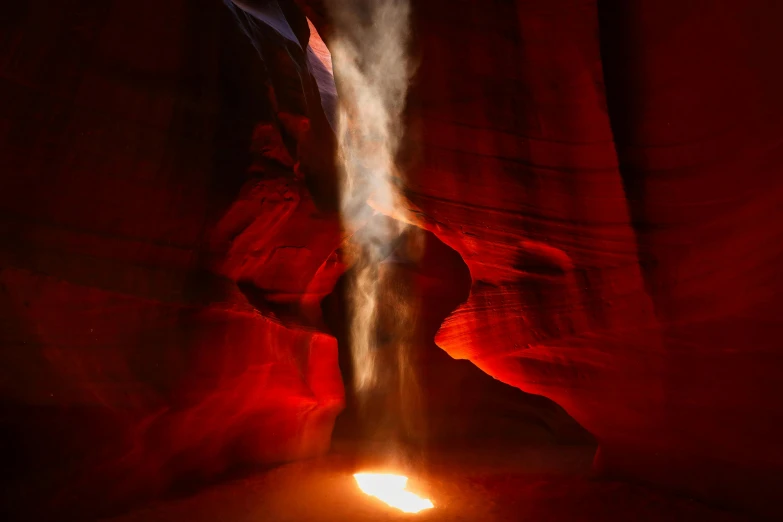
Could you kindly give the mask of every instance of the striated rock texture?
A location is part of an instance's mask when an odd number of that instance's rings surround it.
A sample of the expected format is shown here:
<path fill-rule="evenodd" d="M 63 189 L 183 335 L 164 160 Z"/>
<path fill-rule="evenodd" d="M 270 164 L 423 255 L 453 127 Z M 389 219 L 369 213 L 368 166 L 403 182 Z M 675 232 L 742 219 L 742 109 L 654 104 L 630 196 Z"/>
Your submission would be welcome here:
<path fill-rule="evenodd" d="M 562 1 L 422 2 L 415 3 L 420 68 L 410 108 L 411 139 L 408 196 L 422 224 L 462 255 L 470 270 L 472 286 L 468 300 L 445 321 L 434 340 L 453 357 L 468 359 L 499 380 L 554 400 L 599 439 L 598 470 L 677 488 L 717 501 L 770 513 L 781 510 L 775 496 L 781 491 L 783 418 L 777 404 L 783 392 L 780 380 L 783 282 L 778 270 L 783 254 L 781 86 L 783 78 L 778 67 L 783 48 L 773 20 L 780 20 L 780 8 L 764 2 L 715 2 L 690 6 L 669 2 Z"/>
<path fill-rule="evenodd" d="M 466 358 L 502 381 L 557 401 L 604 444 L 613 445 L 611 438 L 643 448 L 662 421 L 662 355 L 658 321 L 638 263 L 636 237 L 629 215 L 604 96 L 596 5 L 589 2 L 497 2 L 478 7 L 468 3 L 446 15 L 435 5 L 420 6 L 418 24 L 422 57 L 417 90 L 410 112 L 419 145 L 420 166 L 411 179 L 408 198 L 419 208 L 425 225 L 463 256 L 473 281 L 469 299 L 443 323 L 435 342 L 455 358 Z"/>

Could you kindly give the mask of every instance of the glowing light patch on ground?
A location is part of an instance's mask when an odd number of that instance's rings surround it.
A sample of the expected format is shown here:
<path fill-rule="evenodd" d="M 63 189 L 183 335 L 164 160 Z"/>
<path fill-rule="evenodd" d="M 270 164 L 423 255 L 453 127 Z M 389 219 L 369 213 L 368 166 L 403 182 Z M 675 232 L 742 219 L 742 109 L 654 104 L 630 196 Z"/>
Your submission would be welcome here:
<path fill-rule="evenodd" d="M 354 477 L 360 489 L 366 494 L 377 498 L 390 506 L 407 513 L 417 513 L 423 510 L 434 508 L 433 503 L 428 499 L 422 498 L 406 489 L 408 478 L 400 475 L 373 473 L 356 473 Z"/>

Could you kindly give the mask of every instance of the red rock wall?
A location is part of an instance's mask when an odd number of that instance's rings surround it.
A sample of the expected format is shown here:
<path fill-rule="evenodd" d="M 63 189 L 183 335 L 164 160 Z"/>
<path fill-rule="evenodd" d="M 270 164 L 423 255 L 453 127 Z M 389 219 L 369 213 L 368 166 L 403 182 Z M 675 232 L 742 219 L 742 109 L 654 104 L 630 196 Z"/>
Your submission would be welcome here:
<path fill-rule="evenodd" d="M 783 44 L 776 21 L 783 16 L 781 5 L 764 2 L 739 3 L 720 1 L 697 5 L 644 1 L 630 9 L 621 2 L 607 2 L 602 13 L 605 30 L 604 54 L 611 114 L 646 286 L 661 326 L 664 363 L 660 378 L 663 391 L 663 417 L 654 433 L 663 459 L 642 454 L 639 462 L 607 450 L 604 463 L 630 474 L 694 486 L 699 493 L 774 507 L 783 484 L 779 476 L 783 461 L 779 440 L 783 434 L 783 414 L 777 404 L 783 390 L 778 374 L 783 360 L 781 349 L 783 280 L 778 269 L 783 257 L 783 188 L 781 181 L 783 140 L 783 73 L 772 65 L 783 59 Z"/>
<path fill-rule="evenodd" d="M 31 518 L 54 506 L 63 520 L 73 507 L 84 516 L 144 494 L 161 492 L 183 476 L 191 480 L 214 477 L 238 464 L 277 462 L 321 453 L 328 448 L 333 422 L 344 400 L 335 339 L 318 331 L 320 315 L 301 317 L 307 295 L 326 295 L 316 277 L 339 241 L 336 218 L 320 215 L 280 149 L 268 150 L 263 124 L 251 149 L 279 159 L 276 169 L 246 172 L 250 157 L 252 127 L 271 120 L 272 110 L 264 103 L 264 72 L 257 55 L 223 5 L 217 2 L 79 2 L 13 3 L 0 39 L 0 312 L 0 389 L 3 467 L 12 479 L 30 478 L 33 489 L 9 489 L 15 504 Z M 276 296 L 298 321 L 289 320 L 242 286 L 247 281 Z M 318 241 L 301 240 L 302 231 L 317 232 Z M 257 195 L 247 214 L 247 194 Z"/>
<path fill-rule="evenodd" d="M 416 171 L 410 177 L 409 196 L 427 227 L 460 253 L 470 268 L 473 284 L 469 300 L 445 321 L 435 341 L 453 357 L 467 358 L 498 379 L 557 401 L 601 443 L 597 463 L 602 471 L 680 488 L 721 502 L 774 512 L 783 458 L 778 442 L 783 432 L 779 407 L 781 279 L 778 270 L 783 244 L 781 165 L 781 72 L 774 65 L 783 51 L 773 21 L 781 17 L 769 3 L 740 4 L 729 2 L 684 6 L 676 2 L 591 2 L 564 0 L 553 2 L 417 2 L 417 31 L 421 62 L 410 109 Z"/>

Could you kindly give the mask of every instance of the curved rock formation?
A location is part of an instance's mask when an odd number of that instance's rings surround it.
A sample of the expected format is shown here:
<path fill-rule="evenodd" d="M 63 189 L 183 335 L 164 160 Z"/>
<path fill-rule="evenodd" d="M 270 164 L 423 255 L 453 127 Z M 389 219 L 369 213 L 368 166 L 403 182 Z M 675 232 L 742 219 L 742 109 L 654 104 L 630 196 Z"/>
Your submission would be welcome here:
<path fill-rule="evenodd" d="M 597 437 L 600 447 L 597 465 L 603 471 L 684 489 L 721 502 L 775 513 L 783 456 L 778 443 L 783 429 L 776 402 L 782 390 L 777 378 L 782 279 L 777 275 L 783 229 L 780 172 L 781 74 L 771 64 L 782 55 L 777 32 L 768 20 L 780 18 L 779 8 L 724 2 L 688 9 L 675 2 L 501 2 L 442 6 L 437 2 L 417 4 L 421 62 L 411 116 L 420 164 L 409 187 L 409 197 L 424 224 L 464 257 L 474 282 L 468 301 L 445 321 L 435 341 L 454 357 L 466 358 L 502 381 L 554 399 Z"/>

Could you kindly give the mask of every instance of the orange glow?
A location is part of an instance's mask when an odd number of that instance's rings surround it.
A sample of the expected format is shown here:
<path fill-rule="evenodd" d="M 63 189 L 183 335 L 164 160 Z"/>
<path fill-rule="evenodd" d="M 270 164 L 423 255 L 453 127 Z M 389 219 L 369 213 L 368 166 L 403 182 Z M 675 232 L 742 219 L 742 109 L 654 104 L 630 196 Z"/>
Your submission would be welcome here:
<path fill-rule="evenodd" d="M 374 473 L 358 473 L 354 475 L 360 489 L 366 494 L 377 498 L 390 506 L 407 513 L 417 513 L 423 510 L 435 507 L 432 502 L 406 490 L 407 477 L 399 475 Z"/>

